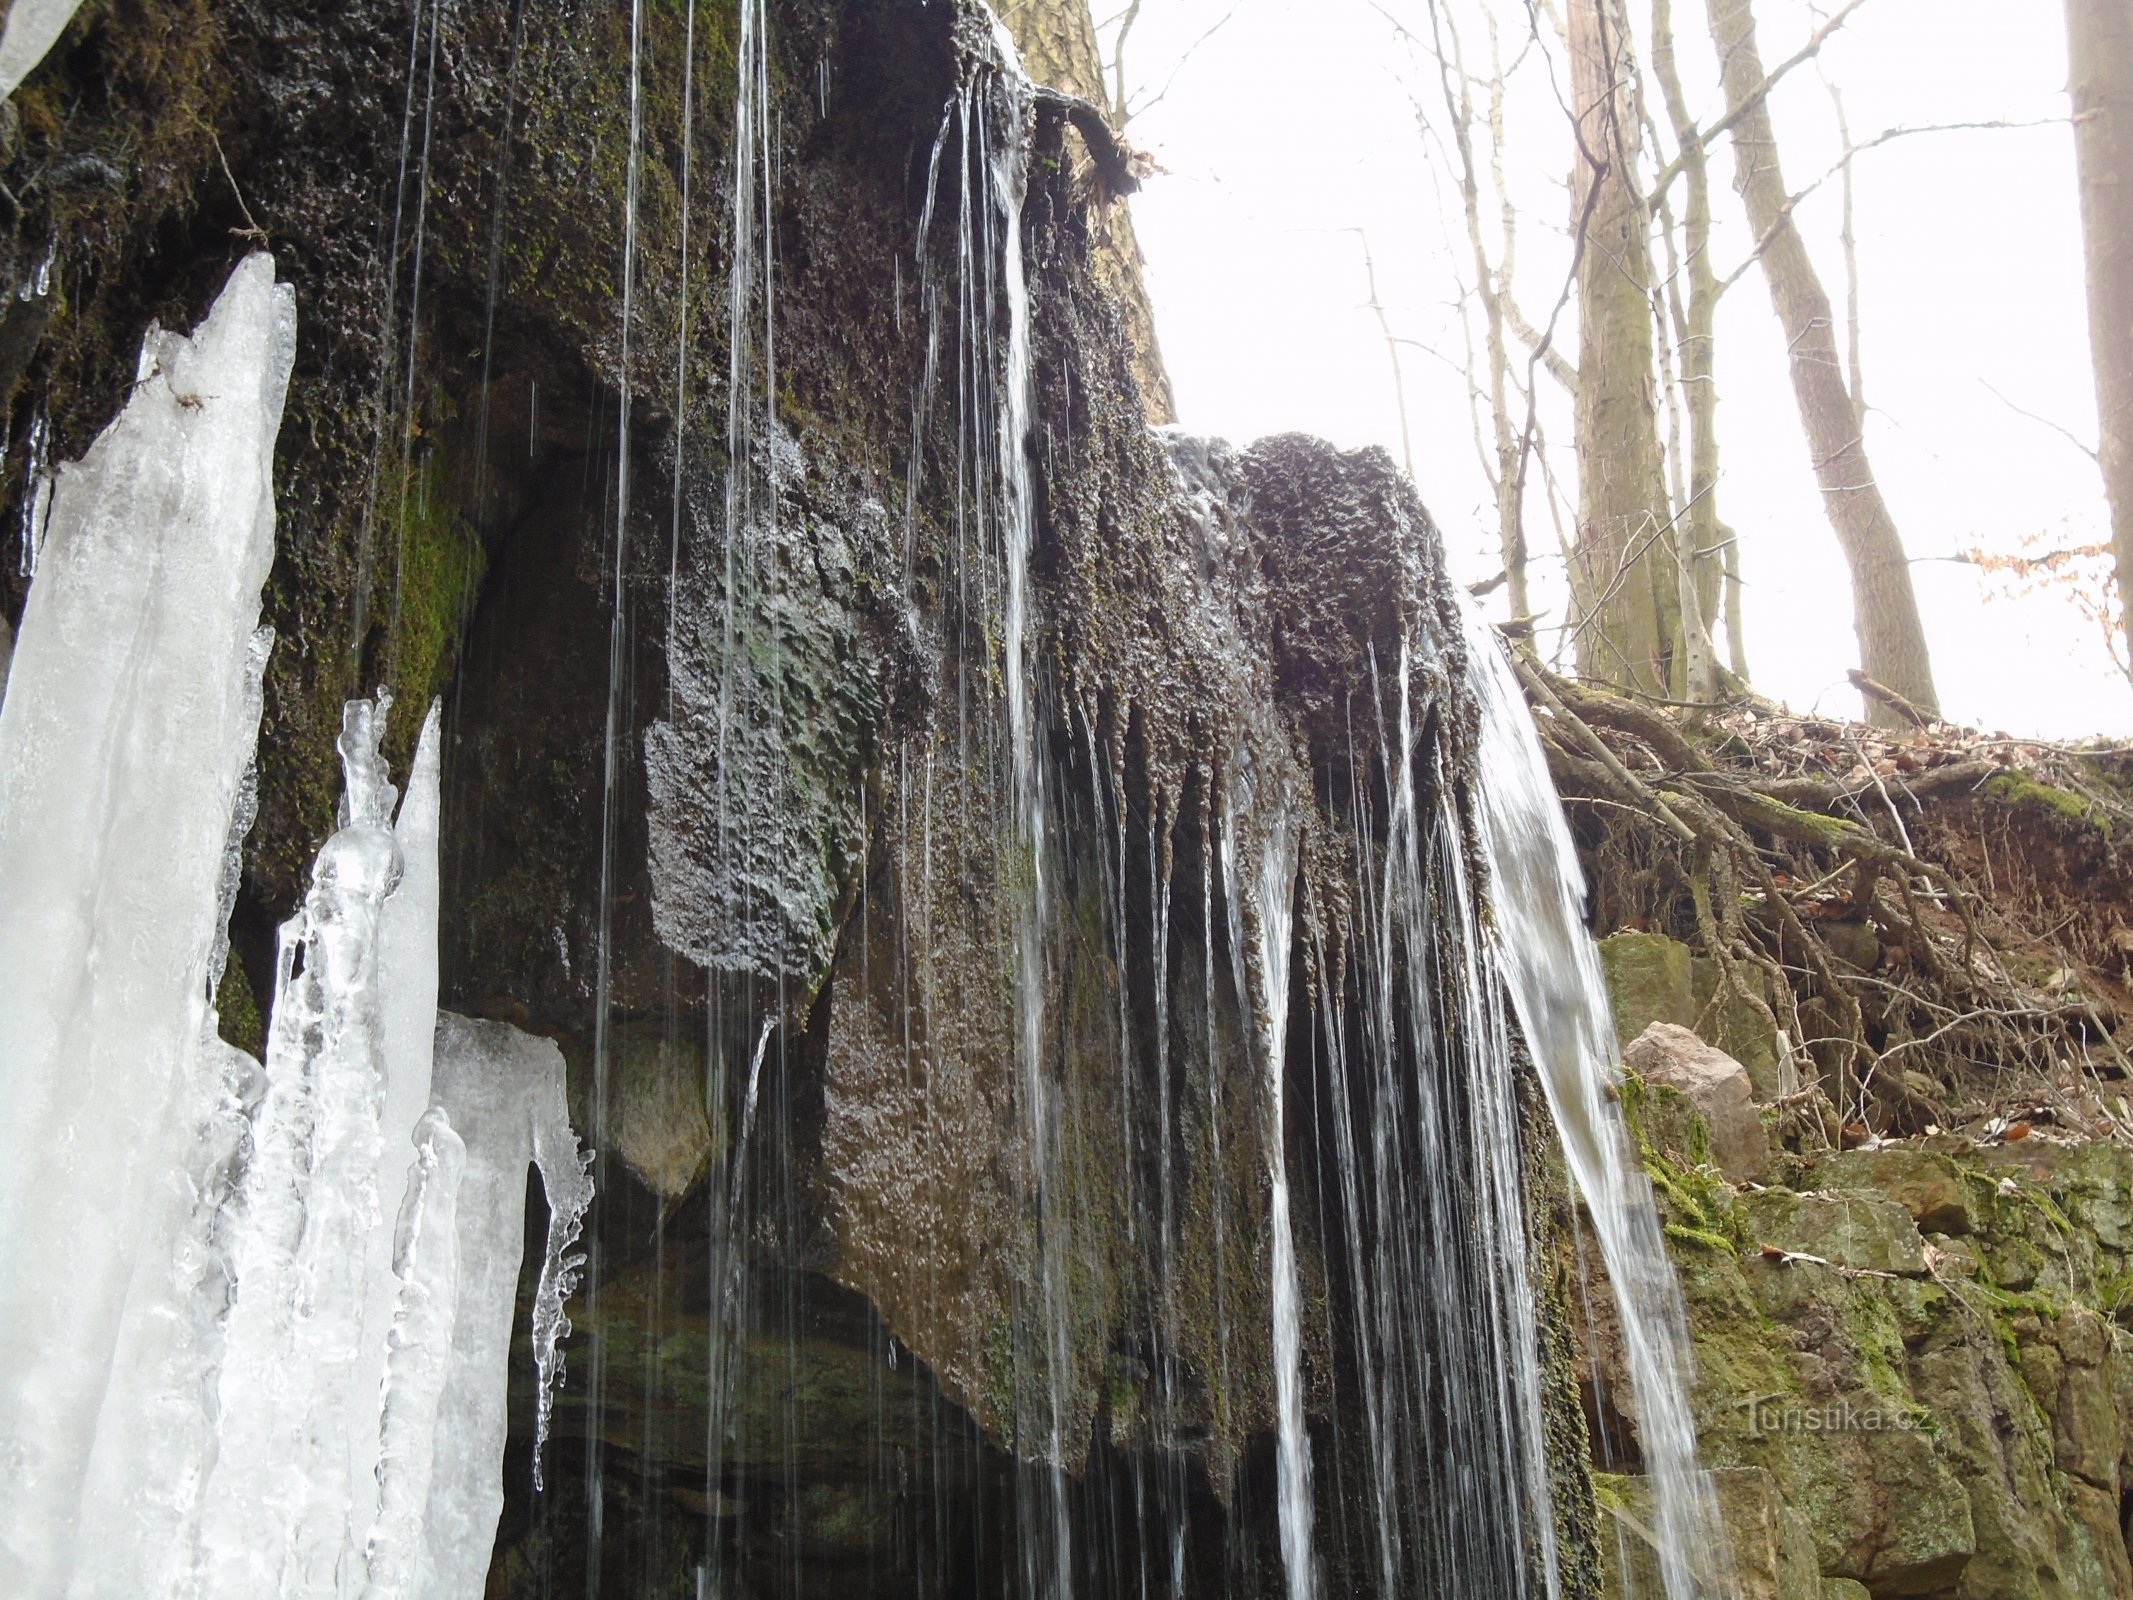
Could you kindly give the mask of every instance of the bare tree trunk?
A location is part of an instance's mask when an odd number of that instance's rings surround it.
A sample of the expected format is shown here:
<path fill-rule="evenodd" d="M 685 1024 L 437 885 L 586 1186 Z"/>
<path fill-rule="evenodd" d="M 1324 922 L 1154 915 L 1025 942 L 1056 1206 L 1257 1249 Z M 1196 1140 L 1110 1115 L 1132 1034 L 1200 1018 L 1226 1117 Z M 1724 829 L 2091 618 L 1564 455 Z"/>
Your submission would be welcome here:
<path fill-rule="evenodd" d="M 1484 238 L 1480 188 L 1472 132 L 1477 120 L 1472 81 L 1455 21 L 1436 0 L 1430 0 L 1432 38 L 1441 88 L 1459 162 L 1457 177 L 1482 316 L 1492 439 L 1482 450 L 1482 464 L 1498 505 L 1499 544 L 1513 620 L 1532 616 L 1522 482 L 1522 438 L 1512 410 L 1512 382 L 1505 310 L 1515 266 L 1516 219 L 1507 194 L 1502 171 L 1504 78 L 1493 14 L 1484 13 L 1489 36 L 1491 76 L 1485 85 L 1492 179 L 1499 201 L 1501 261 L 1492 265 Z M 1477 391 L 1483 387 L 1474 373 L 1469 339 L 1469 381 Z"/>
<path fill-rule="evenodd" d="M 1572 0 L 1567 23 L 1579 151 L 1572 193 L 1574 225 L 1583 223 L 1583 251 L 1579 268 L 1580 345 L 1576 413 L 1580 521 L 1571 574 L 1582 675 L 1659 698 L 1678 692 L 1677 639 L 1680 602 L 1672 524 L 1656 410 L 1648 232 L 1644 203 L 1632 187 L 1642 131 L 1636 105 L 1637 76 L 1621 0 Z"/>
<path fill-rule="evenodd" d="M 2133 595 L 2133 12 L 2123 0 L 2067 0 L 2070 92 L 2075 119 L 2075 143 L 2085 239 L 2089 318 L 2100 427 L 2099 458 L 2111 512 L 2114 557 L 2121 603 Z M 2121 617 L 2133 644 L 2133 607 Z"/>
<path fill-rule="evenodd" d="M 1099 206 L 1092 214 L 1093 262 L 1099 280 L 1118 298 L 1148 422 L 1158 425 L 1175 421 L 1174 399 L 1158 341 L 1151 304 L 1146 290 L 1143 260 L 1128 211 L 1121 200 Z M 1110 104 L 1089 0 L 1023 0 L 1000 9 L 1032 81 L 1106 106 Z"/>
<path fill-rule="evenodd" d="M 1725 610 L 1733 672 L 1745 678 L 1745 654 L 1738 627 L 1738 561 L 1722 559 L 1731 536 L 1719 517 L 1715 319 L 1720 290 L 1710 251 L 1712 219 L 1707 154 L 1688 105 L 1679 76 L 1669 0 L 1652 0 L 1651 60 L 1677 144 L 1686 200 L 1682 221 L 1682 272 L 1687 294 L 1677 299 L 1682 392 L 1688 427 L 1688 469 L 1684 510 L 1685 542 L 1693 554 L 1698 613 L 1707 626 L 1719 615 L 1721 578 L 1726 583 Z"/>
<path fill-rule="evenodd" d="M 1761 251 L 1760 264 L 1786 339 L 1796 401 L 1829 519 L 1851 571 L 1855 629 L 1865 673 L 1931 715 L 1939 713 L 1927 644 L 1901 538 L 1874 477 L 1837 349 L 1831 303 L 1792 217 L 1764 91 L 1766 74 L 1759 54 L 1751 0 L 1706 0 L 1712 37 L 1719 56 L 1736 163 L 1736 184 Z M 1866 708 L 1870 720 L 1886 725 L 1902 722 L 1896 711 L 1870 700 Z"/>

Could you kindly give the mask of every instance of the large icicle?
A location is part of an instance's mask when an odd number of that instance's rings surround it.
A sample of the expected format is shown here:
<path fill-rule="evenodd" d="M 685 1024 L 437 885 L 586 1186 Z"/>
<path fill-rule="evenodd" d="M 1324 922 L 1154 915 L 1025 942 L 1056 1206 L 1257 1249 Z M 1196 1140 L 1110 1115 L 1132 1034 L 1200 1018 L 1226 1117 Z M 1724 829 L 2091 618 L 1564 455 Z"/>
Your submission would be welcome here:
<path fill-rule="evenodd" d="M 379 926 L 381 1090 L 379 1195 L 382 1203 L 422 1140 L 417 1131 L 431 1102 L 432 1042 L 436 1024 L 439 892 L 440 704 L 431 705 L 393 828 L 402 866 L 398 885 L 383 907 Z M 374 1511 L 381 1397 L 374 1370 L 353 1370 L 346 1392 L 352 1526 L 359 1535 Z M 401 1290 L 394 1266 L 395 1234 L 385 1227 L 373 1226 L 368 1239 L 360 1349 L 372 1353 L 384 1351 Z"/>
<path fill-rule="evenodd" d="M 249 1164 L 230 1221 L 229 1269 L 235 1285 L 217 1388 L 219 1450 L 207 1486 L 200 1531 L 200 1583 L 208 1597 L 335 1595 L 344 1551 L 367 1528 L 375 1491 L 351 1482 L 351 1459 L 376 1460 L 376 1426 L 356 1440 L 356 1389 L 379 1382 L 382 1348 L 364 1343 L 371 1238 L 380 1227 L 381 1108 L 384 1095 L 382 928 L 387 900 L 401 880 L 400 853 L 390 825 L 394 796 L 378 746 L 389 699 L 347 705 L 339 744 L 346 780 L 339 828 L 319 853 L 304 909 L 282 929 L 281 969 L 267 1041 L 267 1092 L 254 1116 Z"/>
<path fill-rule="evenodd" d="M 0 28 L 0 98 L 8 97 L 43 60 L 80 7 L 81 0 L 15 0 L 7 12 L 4 28 Z"/>
<path fill-rule="evenodd" d="M 417 1593 L 424 1600 L 480 1600 L 503 1502 L 502 1463 L 506 1435 L 508 1361 L 523 1246 L 528 1164 L 539 1165 L 551 1216 L 536 1319 L 548 1341 L 544 1375 L 553 1364 L 554 1340 L 568 1330 L 561 1308 L 577 1266 L 571 1251 L 591 1197 L 591 1183 L 568 1120 L 563 1060 L 555 1045 L 499 1022 L 469 1020 L 446 1012 L 437 1015 L 434 1093 L 466 1143 L 466 1166 L 458 1200 L 459 1281 L 451 1363 L 439 1411 L 438 1437 L 450 1446 L 439 1453 L 432 1474 Z"/>
<path fill-rule="evenodd" d="M 0 715 L 0 976 L 9 1022 L 0 1032 L 0 1125 L 9 1129 L 10 1158 L 0 1165 L 0 1237 L 10 1241 L 9 1271 L 0 1276 L 0 1592 L 26 1600 L 61 1594 L 114 1348 L 136 1263 L 167 1262 L 186 1208 L 180 1188 L 160 1180 L 185 1159 L 181 1086 L 216 1066 L 203 1058 L 223 858 L 257 724 L 247 696 L 247 658 L 273 542 L 272 457 L 295 344 L 295 303 L 264 254 L 239 264 L 213 309 L 190 339 L 151 330 L 126 409 L 59 480 Z"/>
<path fill-rule="evenodd" d="M 416 1154 L 394 1238 L 394 1277 L 397 1285 L 384 1383 L 378 1468 L 379 1510 L 366 1546 L 369 1600 L 401 1600 L 412 1593 L 424 1536 L 427 1505 L 439 1455 L 439 1421 L 454 1356 L 458 1286 L 464 1262 L 457 1210 L 468 1153 L 444 1109 L 433 1107 L 422 1116 L 415 1131 Z"/>

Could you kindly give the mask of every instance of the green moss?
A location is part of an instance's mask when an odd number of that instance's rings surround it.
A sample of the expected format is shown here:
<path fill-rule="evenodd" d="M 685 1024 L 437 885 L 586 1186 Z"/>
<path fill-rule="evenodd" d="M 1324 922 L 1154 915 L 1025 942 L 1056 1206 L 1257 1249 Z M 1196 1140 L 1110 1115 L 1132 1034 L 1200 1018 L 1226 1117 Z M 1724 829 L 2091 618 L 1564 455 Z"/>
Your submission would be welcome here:
<path fill-rule="evenodd" d="M 1986 782 L 1986 791 L 2009 803 L 2048 811 L 2077 824 L 2094 827 L 2108 837 L 2110 831 L 2108 821 L 2083 797 L 2070 791 L 2041 783 L 2023 772 L 2006 772 L 1994 776 Z"/>
<path fill-rule="evenodd" d="M 486 570 L 486 554 L 480 540 L 443 493 L 443 475 L 432 462 L 414 466 L 381 502 L 381 522 L 394 565 L 387 659 L 395 702 L 388 727 L 388 748 L 400 757 L 410 750 L 431 703 L 448 682 L 459 639 Z"/>
<path fill-rule="evenodd" d="M 265 1044 L 265 1026 L 261 1011 L 243 966 L 232 952 L 227 958 L 215 997 L 220 1035 L 225 1042 L 256 1057 L 263 1057 Z"/>

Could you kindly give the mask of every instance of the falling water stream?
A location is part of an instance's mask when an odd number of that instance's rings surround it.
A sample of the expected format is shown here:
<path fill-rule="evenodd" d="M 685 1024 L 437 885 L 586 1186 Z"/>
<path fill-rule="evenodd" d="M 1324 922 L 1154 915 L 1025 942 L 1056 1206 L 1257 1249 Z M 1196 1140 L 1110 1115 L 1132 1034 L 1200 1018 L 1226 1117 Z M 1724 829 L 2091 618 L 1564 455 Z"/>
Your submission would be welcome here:
<path fill-rule="evenodd" d="M 1658 1554 L 1669 1600 L 1731 1594 L 1735 1586 L 1713 1492 L 1699 1471 L 1684 1379 L 1691 1369 L 1685 1314 L 1648 1182 L 1630 1147 L 1611 1089 L 1620 1058 L 1597 949 L 1583 919 L 1583 875 L 1527 704 L 1496 641 L 1471 607 L 1466 611 L 1474 695 L 1482 711 L 1480 814 L 1493 881 L 1493 947 L 1542 1080 L 1573 1181 L 1589 1212 L 1618 1304 L 1631 1383 L 1637 1396 L 1641 1441 L 1658 1506 Z"/>

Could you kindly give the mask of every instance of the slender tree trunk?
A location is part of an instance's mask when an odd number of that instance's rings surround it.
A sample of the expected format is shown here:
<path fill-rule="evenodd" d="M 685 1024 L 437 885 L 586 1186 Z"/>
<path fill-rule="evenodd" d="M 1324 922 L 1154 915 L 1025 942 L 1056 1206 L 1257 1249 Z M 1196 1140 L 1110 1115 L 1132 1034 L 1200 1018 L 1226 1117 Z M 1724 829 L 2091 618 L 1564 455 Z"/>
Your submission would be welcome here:
<path fill-rule="evenodd" d="M 2133 598 L 2133 9 L 2123 0 L 2067 0 L 2070 94 L 2075 118 L 2075 143 L 2085 239 L 2089 318 L 2100 427 L 2099 458 L 2111 512 L 2114 556 L 2121 604 Z M 2133 643 L 2133 607 L 2122 611 L 2122 623 Z"/>
<path fill-rule="evenodd" d="M 1656 697 L 1676 693 L 1679 604 L 1672 525 L 1657 418 L 1647 219 L 1632 182 L 1640 143 L 1635 66 L 1621 0 L 1572 0 L 1568 20 L 1573 96 L 1580 146 L 1572 192 L 1573 224 L 1584 228 L 1578 285 L 1580 318 L 1576 427 L 1579 468 L 1579 524 L 1571 577 L 1582 675 Z"/>
<path fill-rule="evenodd" d="M 1719 615 L 1721 577 L 1729 584 L 1725 606 L 1733 671 L 1745 677 L 1744 652 L 1737 630 L 1737 561 L 1722 560 L 1730 536 L 1719 517 L 1715 317 L 1720 291 L 1709 248 L 1712 222 L 1708 162 L 1678 74 L 1670 0 L 1652 0 L 1651 62 L 1680 152 L 1681 177 L 1687 194 L 1682 219 L 1682 279 L 1686 286 L 1679 321 L 1681 380 L 1688 430 L 1688 470 L 1683 524 L 1693 563 L 1698 614 L 1708 626 Z"/>
<path fill-rule="evenodd" d="M 1736 184 L 1758 243 L 1763 274 L 1785 335 L 1796 401 L 1829 519 L 1851 571 L 1855 629 L 1865 673 L 1932 715 L 1939 711 L 1927 645 L 1901 537 L 1875 480 L 1837 347 L 1831 303 L 1791 215 L 1767 102 L 1760 95 L 1766 74 L 1759 54 L 1751 0 L 1707 0 L 1711 34 L 1719 56 L 1736 162 Z M 1866 714 L 1876 723 L 1900 724 L 1898 713 L 1870 699 Z"/>
<path fill-rule="evenodd" d="M 1175 421 L 1174 400 L 1158 342 L 1141 252 L 1123 200 L 1098 207 L 1092 215 L 1093 263 L 1098 278 L 1118 299 L 1148 422 L 1159 425 Z M 1001 8 L 1029 76 L 1036 83 L 1084 98 L 1101 107 L 1110 104 L 1089 0 L 1024 0 Z"/>
<path fill-rule="evenodd" d="M 1477 122 L 1472 83 L 1456 21 L 1437 0 L 1430 0 L 1432 39 L 1447 116 L 1459 162 L 1457 177 L 1482 318 L 1492 439 L 1481 450 L 1483 466 L 1495 495 L 1510 614 L 1514 619 L 1530 618 L 1529 553 L 1523 523 L 1521 431 L 1512 411 L 1512 384 L 1505 307 L 1515 270 L 1516 219 L 1507 194 L 1502 168 L 1504 80 L 1493 15 L 1484 14 L 1489 34 L 1491 75 L 1485 83 L 1490 168 L 1500 207 L 1501 262 L 1492 264 L 1486 247 L 1473 130 Z M 1469 334 L 1469 381 L 1482 387 L 1474 372 Z"/>

